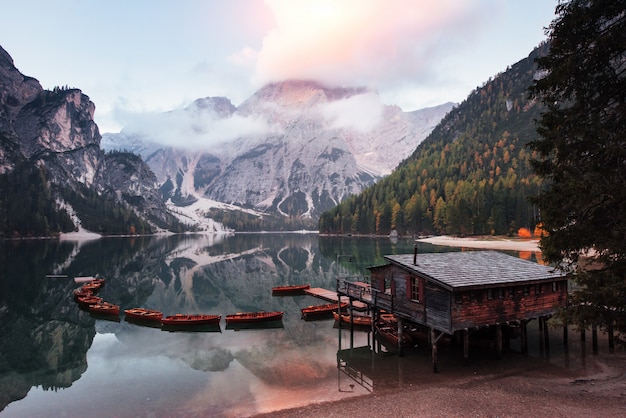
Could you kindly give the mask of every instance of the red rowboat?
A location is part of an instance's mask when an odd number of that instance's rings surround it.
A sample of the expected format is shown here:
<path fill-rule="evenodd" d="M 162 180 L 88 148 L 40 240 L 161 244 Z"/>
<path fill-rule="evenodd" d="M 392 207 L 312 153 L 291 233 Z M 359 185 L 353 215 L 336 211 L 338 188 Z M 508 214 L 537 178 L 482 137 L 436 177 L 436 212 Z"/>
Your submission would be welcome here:
<path fill-rule="evenodd" d="M 89 306 L 104 302 L 102 298 L 94 295 L 88 295 L 86 296 L 81 296 L 77 297 L 77 301 L 79 305 L 84 306 Z"/>
<path fill-rule="evenodd" d="M 277 311 L 269 312 L 261 311 L 259 312 L 249 312 L 232 314 L 226 315 L 225 319 L 227 325 L 237 323 L 252 323 L 272 321 L 278 321 L 282 319 L 283 315 L 283 311 Z"/>
<path fill-rule="evenodd" d="M 149 309 L 141 308 L 132 308 L 124 310 L 125 315 L 128 319 L 132 319 L 140 321 L 153 321 L 160 322 L 163 315 L 161 311 Z"/>
<path fill-rule="evenodd" d="M 82 286 L 81 287 L 82 290 L 87 291 L 95 292 L 102 288 L 104 284 L 104 279 L 95 279 L 90 282 L 86 283 Z"/>
<path fill-rule="evenodd" d="M 93 296 L 93 292 L 88 290 L 83 290 L 82 287 L 81 288 L 75 289 L 73 292 L 75 298 L 77 301 L 79 297 L 92 296 Z"/>
<path fill-rule="evenodd" d="M 306 290 L 310 289 L 310 284 L 304 284 L 300 285 L 288 285 L 273 287 L 272 292 L 273 295 L 289 295 L 302 294 Z"/>
<path fill-rule="evenodd" d="M 329 304 L 318 305 L 306 307 L 301 309 L 301 315 L 302 319 L 309 319 L 314 317 L 318 317 L 329 316 L 330 314 L 338 309 L 338 303 L 327 303 Z M 341 309 L 344 309 L 348 307 L 348 303 L 342 302 L 341 305 Z"/>
<path fill-rule="evenodd" d="M 354 325 L 365 326 L 371 327 L 372 323 L 372 319 L 370 316 L 362 315 L 356 315 L 352 314 L 352 322 Z M 351 324 L 350 314 L 340 314 L 336 312 L 333 312 L 334 319 L 337 321 L 340 321 L 347 324 Z"/>
<path fill-rule="evenodd" d="M 99 303 L 89 306 L 90 313 L 93 313 L 107 315 L 119 315 L 120 311 L 120 306 L 104 301 Z"/>
<path fill-rule="evenodd" d="M 161 318 L 161 323 L 164 325 L 172 325 L 179 326 L 188 325 L 192 326 L 203 325 L 219 324 L 222 315 L 189 314 L 177 314 L 172 316 L 168 316 L 164 318 Z"/>

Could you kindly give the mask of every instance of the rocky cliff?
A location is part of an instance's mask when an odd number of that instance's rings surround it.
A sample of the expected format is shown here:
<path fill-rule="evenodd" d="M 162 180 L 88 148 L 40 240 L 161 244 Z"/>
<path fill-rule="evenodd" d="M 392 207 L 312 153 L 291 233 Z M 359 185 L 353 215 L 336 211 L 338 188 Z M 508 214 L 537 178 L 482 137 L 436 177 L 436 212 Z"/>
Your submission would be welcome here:
<path fill-rule="evenodd" d="M 56 88 L 51 91 L 43 89 L 37 80 L 23 75 L 16 69 L 9 54 L 0 47 L 0 173 L 6 176 L 1 184 L 10 184 L 20 180 L 9 178 L 17 166 L 38 167 L 44 179 L 37 189 L 29 193 L 56 200 L 58 208 L 72 206 L 75 217 L 74 228 L 78 228 L 81 218 L 85 216 L 87 206 L 120 207 L 137 217 L 137 222 L 147 222 L 145 233 L 158 227 L 170 227 L 175 223 L 158 192 L 154 175 L 141 159 L 126 152 L 108 156 L 100 147 L 101 136 L 94 120 L 95 104 L 84 94 L 76 88 Z M 13 225 L 1 225 L 4 230 L 18 235 L 47 233 L 39 230 L 23 231 L 15 227 L 15 221 Z M 12 197 L 5 194 L 0 203 L 0 211 L 10 211 Z M 38 207 L 30 208 L 23 208 L 24 216 L 44 216 Z M 110 233 L 127 231 L 126 226 L 120 226 L 115 228 L 96 232 Z M 48 224 L 49 233 L 60 232 Z"/>

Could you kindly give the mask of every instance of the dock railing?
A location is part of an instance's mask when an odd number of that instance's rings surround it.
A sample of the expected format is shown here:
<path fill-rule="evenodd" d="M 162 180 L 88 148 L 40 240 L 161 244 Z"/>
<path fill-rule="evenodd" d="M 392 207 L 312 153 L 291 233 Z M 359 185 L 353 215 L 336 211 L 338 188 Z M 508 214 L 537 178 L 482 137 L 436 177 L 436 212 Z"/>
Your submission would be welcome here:
<path fill-rule="evenodd" d="M 337 278 L 337 292 L 368 304 L 371 304 L 372 298 L 371 287 L 369 283 L 363 281 L 363 278 L 355 278 L 351 279 L 343 278 Z"/>
<path fill-rule="evenodd" d="M 337 293 L 343 295 L 348 296 L 352 298 L 368 304 L 369 305 L 392 312 L 394 307 L 394 298 L 391 294 L 372 288 L 370 284 L 365 282 L 362 278 L 353 278 L 352 280 L 344 278 L 339 278 L 337 281 Z"/>

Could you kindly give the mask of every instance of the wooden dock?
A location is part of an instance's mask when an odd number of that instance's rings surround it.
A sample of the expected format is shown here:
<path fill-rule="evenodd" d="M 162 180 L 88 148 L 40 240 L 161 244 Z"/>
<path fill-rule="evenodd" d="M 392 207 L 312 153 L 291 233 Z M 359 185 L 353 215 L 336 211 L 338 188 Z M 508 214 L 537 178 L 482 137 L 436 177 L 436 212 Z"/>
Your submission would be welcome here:
<path fill-rule="evenodd" d="M 338 298 L 337 292 L 322 288 L 312 288 L 305 290 L 305 293 L 323 300 L 330 302 L 335 302 L 339 303 Z M 368 311 L 368 306 L 366 303 L 354 300 L 352 302 L 353 309 L 360 311 Z M 349 303 L 349 299 L 346 295 L 341 297 L 341 302 Z"/>

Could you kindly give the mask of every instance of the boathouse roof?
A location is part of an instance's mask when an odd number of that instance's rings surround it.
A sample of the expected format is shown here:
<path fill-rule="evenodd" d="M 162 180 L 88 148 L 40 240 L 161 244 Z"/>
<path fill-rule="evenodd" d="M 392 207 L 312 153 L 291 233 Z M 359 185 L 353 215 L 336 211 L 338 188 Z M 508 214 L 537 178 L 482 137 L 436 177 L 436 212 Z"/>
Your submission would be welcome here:
<path fill-rule="evenodd" d="M 438 282 L 445 288 L 451 290 L 463 288 L 499 287 L 514 284 L 518 285 L 528 283 L 565 278 L 564 274 L 550 266 L 546 266 L 495 251 L 468 251 L 462 252 L 428 253 L 413 255 L 415 254 L 390 255 L 383 257 L 388 261 L 404 269 Z M 414 256 L 416 261 L 414 265 Z"/>

